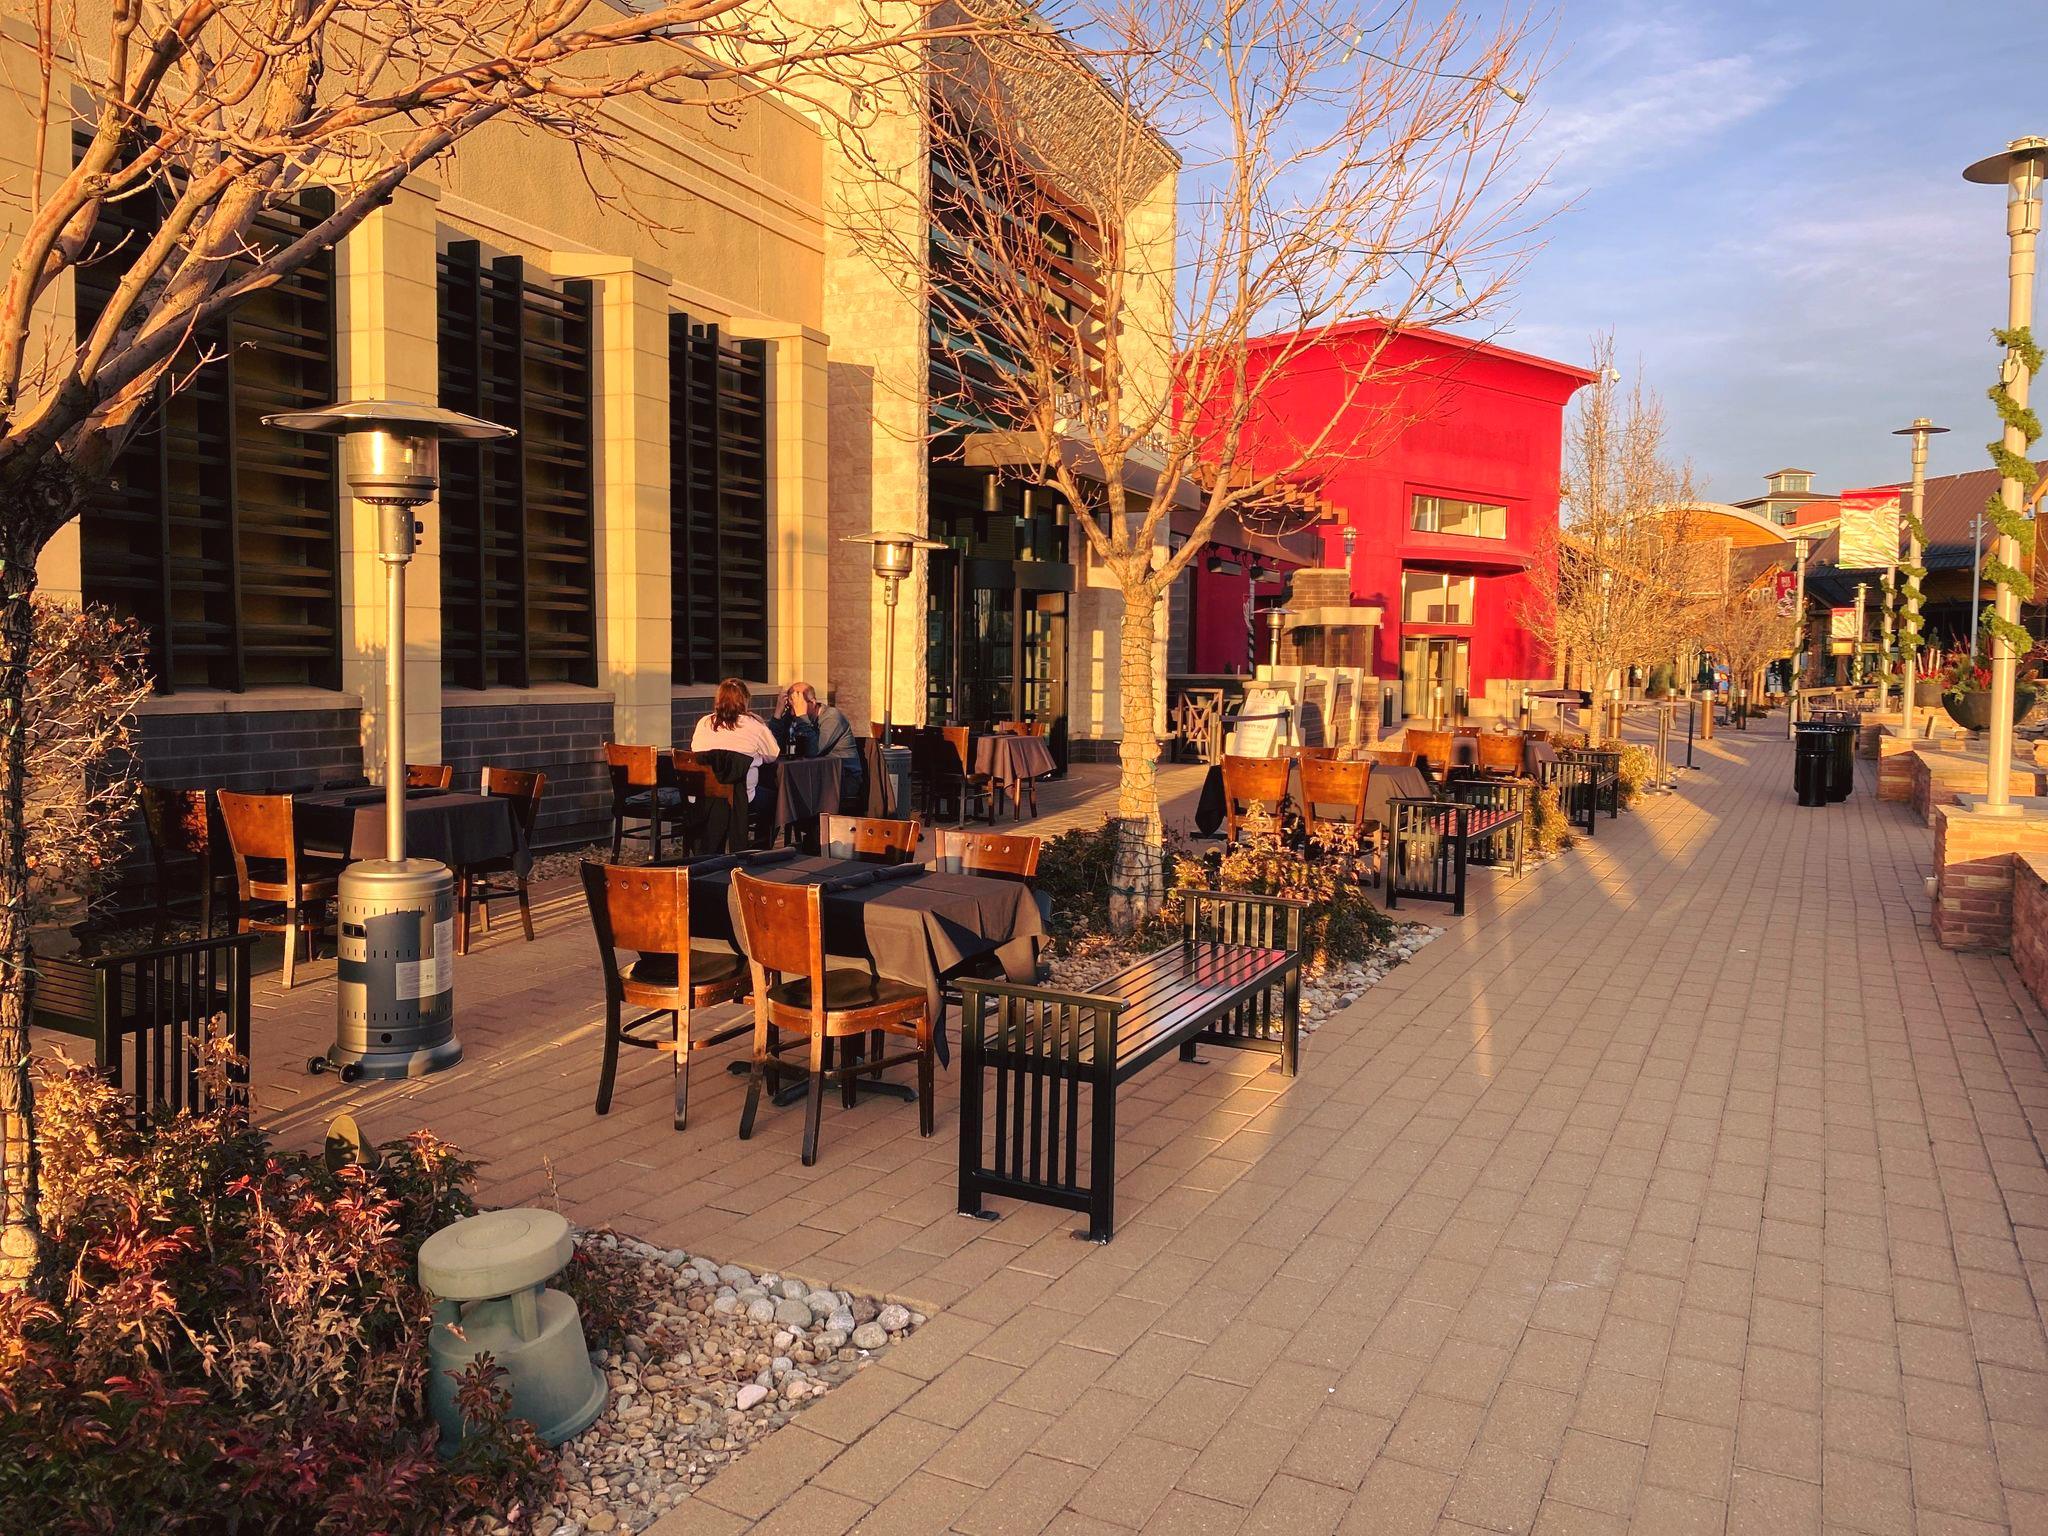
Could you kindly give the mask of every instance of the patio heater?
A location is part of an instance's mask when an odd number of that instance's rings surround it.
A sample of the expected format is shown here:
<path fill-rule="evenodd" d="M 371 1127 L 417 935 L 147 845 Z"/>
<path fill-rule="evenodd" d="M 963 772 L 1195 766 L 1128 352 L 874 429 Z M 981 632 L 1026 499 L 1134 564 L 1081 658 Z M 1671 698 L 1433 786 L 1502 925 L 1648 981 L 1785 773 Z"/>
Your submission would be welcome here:
<path fill-rule="evenodd" d="M 385 859 L 352 862 L 339 879 L 337 1023 L 335 1042 L 326 1054 L 309 1060 L 309 1071 L 336 1070 L 345 1081 L 422 1076 L 457 1063 L 462 1053 L 453 1025 L 454 888 L 451 872 L 440 862 L 405 856 L 405 572 L 422 528 L 412 514 L 437 495 L 439 442 L 446 439 L 476 441 L 514 436 L 508 427 L 442 408 L 394 401 L 360 401 L 265 416 L 267 426 L 343 439 L 343 474 L 350 494 L 378 509 L 378 555 L 386 570 Z"/>
<path fill-rule="evenodd" d="M 2004 151 L 1969 165 L 1962 174 L 1970 182 L 2006 186 L 2008 198 L 2009 279 L 2007 333 L 2026 332 L 2032 320 L 2037 242 L 2041 224 L 2044 179 L 2048 179 L 2048 138 L 2025 137 L 2013 140 Z M 1982 810 L 1988 814 L 2013 815 L 2021 810 L 2011 803 L 2009 781 L 2013 749 L 2018 656 L 2003 632 L 1991 636 L 1989 649 L 1992 673 L 1986 791 Z M 2010 404 L 2023 414 L 2028 406 L 2030 374 L 2017 346 L 2008 344 L 2002 379 Z M 1999 581 L 1994 597 L 1994 613 L 2003 624 L 2017 625 L 2020 615 L 2017 591 L 2007 582 Z M 2001 475 L 2001 501 L 2008 514 L 2016 517 L 2024 508 L 2024 489 L 2016 477 Z M 2002 438 L 2003 450 L 2015 461 L 2027 452 L 2026 433 L 2007 416 Z M 2008 568 L 2018 567 L 2021 557 L 2018 541 L 1999 531 L 1992 546 L 1995 558 Z"/>
<path fill-rule="evenodd" d="M 896 619 L 900 582 L 913 573 L 916 551 L 944 549 L 944 543 L 910 531 L 878 530 L 847 536 L 845 542 L 870 545 L 872 574 L 883 581 L 885 615 L 884 634 L 884 667 L 881 740 L 877 750 L 883 815 L 891 814 L 894 787 L 887 757 L 893 720 L 893 683 Z"/>
<path fill-rule="evenodd" d="M 1912 573 L 1921 569 L 1925 551 L 1919 530 L 1924 530 L 1925 485 L 1929 436 L 1948 432 L 1923 415 L 1906 428 L 1895 429 L 1893 434 L 1913 437 L 1911 456 L 1911 504 L 1903 597 L 1904 612 L 1899 625 L 1907 638 L 1903 660 L 1902 713 L 1901 735 L 1910 740 L 1913 734 L 1914 712 L 1916 705 L 1919 621 L 1923 603 L 1921 576 Z"/>

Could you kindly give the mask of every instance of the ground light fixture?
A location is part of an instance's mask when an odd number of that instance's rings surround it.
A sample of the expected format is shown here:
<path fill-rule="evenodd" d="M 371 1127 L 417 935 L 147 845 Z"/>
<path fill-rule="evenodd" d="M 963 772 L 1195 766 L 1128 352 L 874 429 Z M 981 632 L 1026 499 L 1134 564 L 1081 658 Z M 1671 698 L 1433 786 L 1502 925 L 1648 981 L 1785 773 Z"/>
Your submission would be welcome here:
<path fill-rule="evenodd" d="M 2048 138 L 2026 137 L 2013 140 L 2005 150 L 1969 165 L 1963 172 L 1964 180 L 2007 187 L 2009 272 L 2007 332 L 2025 332 L 2032 319 L 2037 244 L 2042 218 L 2043 182 L 2048 179 Z M 2002 580 L 1995 591 L 1993 612 L 2002 623 L 1990 639 L 1991 687 L 1986 793 L 1982 809 L 1989 814 L 2017 814 L 2020 808 L 2011 803 L 2009 781 L 2013 749 L 2018 657 L 2002 626 L 2017 626 L 2019 614 L 2018 596 L 2012 586 Z M 2007 418 L 2002 440 L 2005 452 L 2015 461 L 2027 452 L 2027 438 L 2013 417 L 2025 418 L 2031 378 L 2017 346 L 2008 345 L 2001 383 L 2015 414 Z M 2023 490 L 2018 480 L 2003 475 L 2000 494 L 2004 508 L 2015 518 L 2024 510 Z M 1996 558 L 2009 568 L 2017 566 L 2020 556 L 2018 541 L 2000 532 L 1993 545 Z"/>
<path fill-rule="evenodd" d="M 357 401 L 265 416 L 268 426 L 343 441 L 343 477 L 350 494 L 378 509 L 378 556 L 386 569 L 386 701 L 384 778 L 386 857 L 352 862 L 339 878 L 337 1024 L 334 1046 L 307 1064 L 315 1073 L 333 1068 L 347 1081 L 422 1076 L 457 1063 L 463 1051 L 453 1029 L 454 887 L 451 872 L 439 861 L 407 858 L 405 843 L 405 572 L 421 530 L 413 512 L 437 495 L 439 446 L 443 440 L 476 441 L 514 437 L 513 429 L 446 409 L 397 401 Z"/>
<path fill-rule="evenodd" d="M 1894 430 L 1893 435 L 1912 436 L 1910 497 L 1911 513 L 1908 524 L 1907 565 L 1915 571 L 1922 567 L 1926 468 L 1928 459 L 1928 437 L 1949 431 L 1920 416 L 1910 426 Z M 1912 739 L 1917 687 L 1917 630 L 1923 602 L 1921 578 L 1909 574 L 1906 579 L 1901 629 L 1914 638 L 1907 641 L 1903 665 L 1901 735 L 1908 740 Z"/>
<path fill-rule="evenodd" d="M 899 530 L 876 530 L 847 536 L 843 542 L 870 545 L 872 574 L 882 581 L 885 613 L 884 636 L 884 670 L 881 737 L 877 753 L 883 815 L 892 813 L 890 799 L 893 789 L 885 756 L 893 723 L 893 686 L 896 616 L 901 581 L 913 574 L 917 552 L 944 549 L 946 544 L 914 532 Z"/>

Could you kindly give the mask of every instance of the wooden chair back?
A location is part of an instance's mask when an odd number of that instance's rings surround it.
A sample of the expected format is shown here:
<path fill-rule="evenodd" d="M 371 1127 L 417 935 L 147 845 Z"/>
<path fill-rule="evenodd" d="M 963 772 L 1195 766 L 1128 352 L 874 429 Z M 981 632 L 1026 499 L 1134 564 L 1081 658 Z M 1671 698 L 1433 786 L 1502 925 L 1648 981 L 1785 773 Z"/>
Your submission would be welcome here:
<path fill-rule="evenodd" d="M 687 870 L 670 866 L 626 866 L 584 861 L 579 871 L 608 978 L 618 974 L 615 950 L 628 949 L 650 954 L 685 955 L 689 946 L 689 882 Z M 679 960 L 679 969 L 687 985 L 687 975 Z"/>
<path fill-rule="evenodd" d="M 1368 749 L 1361 754 L 1364 760 L 1387 766 L 1399 766 L 1412 767 L 1416 765 L 1417 755 L 1416 751 L 1401 749 Z"/>
<path fill-rule="evenodd" d="M 1254 803 L 1261 804 L 1277 826 L 1286 798 L 1291 762 L 1289 757 L 1255 758 L 1226 755 L 1221 763 L 1229 835 L 1234 839 L 1244 814 L 1240 807 L 1248 809 Z"/>
<path fill-rule="evenodd" d="M 853 858 L 868 862 L 898 864 L 906 862 L 913 857 L 922 832 L 921 816 L 913 816 L 906 820 L 827 814 L 820 817 L 820 847 L 828 850 L 837 845 L 851 846 Z"/>
<path fill-rule="evenodd" d="M 1405 734 L 1403 744 L 1407 750 L 1426 761 L 1432 769 L 1440 771 L 1453 763 L 1453 736 L 1451 732 L 1409 728 Z"/>
<path fill-rule="evenodd" d="M 762 971 L 811 978 L 814 1004 L 822 1008 L 824 965 L 821 910 L 822 890 L 818 884 L 798 884 L 761 880 L 737 869 L 731 876 L 738 906 L 743 946 L 752 964 Z"/>
<path fill-rule="evenodd" d="M 1454 726 L 1452 734 L 1456 737 L 1465 738 L 1475 738 L 1481 734 L 1481 727 L 1475 724 L 1463 724 Z"/>
<path fill-rule="evenodd" d="M 1042 737 L 1046 734 L 1046 725 L 1041 721 L 1003 721 L 997 723 L 994 728 L 996 734 L 1007 734 L 1023 736 Z"/>
<path fill-rule="evenodd" d="M 546 781 L 544 773 L 485 765 L 480 771 L 480 791 L 487 798 L 503 798 L 512 802 L 512 813 L 522 838 L 530 838 Z"/>
<path fill-rule="evenodd" d="M 1301 761 L 1303 815 L 1312 836 L 1323 826 L 1345 823 L 1358 826 L 1365 822 L 1368 785 L 1373 764 L 1310 758 Z M 1349 814 L 1342 817 L 1320 815 L 1319 808 L 1342 809 Z"/>
<path fill-rule="evenodd" d="M 1042 839 L 1032 835 L 1010 835 L 940 828 L 936 833 L 938 859 L 944 861 L 957 860 L 962 873 L 1008 876 L 1028 881 L 1035 878 Z"/>
<path fill-rule="evenodd" d="M 1524 759 L 1524 740 L 1520 732 L 1485 733 L 1477 738 L 1476 767 L 1485 772 L 1516 774 L 1521 773 Z"/>
<path fill-rule="evenodd" d="M 154 861 L 160 869 L 169 859 L 189 857 L 206 858 L 212 844 L 207 792 L 202 789 L 174 788 L 144 784 L 140 793 L 144 822 Z"/>
<path fill-rule="evenodd" d="M 946 759 L 947 768 L 952 769 L 952 760 L 956 758 L 958 763 L 958 773 L 964 777 L 972 772 L 972 730 L 965 726 L 946 726 L 939 728 L 939 737 L 951 751 L 951 757 Z"/>
<path fill-rule="evenodd" d="M 659 781 L 659 764 L 660 750 L 650 745 L 634 745 L 607 743 L 604 750 L 615 798 L 623 799 L 630 794 L 655 787 Z"/>
<path fill-rule="evenodd" d="M 1292 754 L 1298 761 L 1325 760 L 1337 758 L 1338 748 L 1328 745 L 1320 746 L 1300 745 L 1292 748 Z"/>
<path fill-rule="evenodd" d="M 406 768 L 406 780 L 408 788 L 447 790 L 452 787 L 454 771 L 451 764 L 409 764 Z"/>
<path fill-rule="evenodd" d="M 281 863 L 284 868 L 284 884 L 297 885 L 298 848 L 294 820 L 294 804 L 290 794 L 266 795 L 221 790 L 216 797 L 244 896 L 248 894 L 251 860 Z"/>

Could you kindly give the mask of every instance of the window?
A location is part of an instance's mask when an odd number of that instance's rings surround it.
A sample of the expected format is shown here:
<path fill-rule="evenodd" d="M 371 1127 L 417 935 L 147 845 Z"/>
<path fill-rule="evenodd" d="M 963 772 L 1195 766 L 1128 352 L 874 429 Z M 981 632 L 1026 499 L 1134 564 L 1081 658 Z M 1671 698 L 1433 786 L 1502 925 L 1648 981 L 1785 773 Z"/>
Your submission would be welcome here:
<path fill-rule="evenodd" d="M 1404 571 L 1402 575 L 1402 615 L 1405 622 L 1415 624 L 1470 625 L 1473 621 L 1476 578 L 1431 571 Z"/>
<path fill-rule="evenodd" d="M 1415 531 L 1473 537 L 1505 539 L 1507 535 L 1507 508 L 1501 505 L 1430 495 L 1416 495 L 1413 500 L 1412 527 Z"/>
<path fill-rule="evenodd" d="M 337 487 L 333 442 L 265 427 L 263 414 L 325 404 L 336 394 L 334 264 L 324 251 L 288 280 L 240 302 L 225 322 L 195 336 L 181 352 L 149 413 L 80 519 L 83 594 L 140 622 L 148 630 L 152 669 L 158 689 L 339 686 Z M 94 325 L 129 265 L 122 253 L 136 251 L 160 225 L 168 192 L 132 196 L 107 205 L 77 279 L 77 324 L 81 337 Z M 323 218 L 332 205 L 323 189 L 309 189 L 259 218 L 252 241 L 260 249 L 284 243 Z"/>
<path fill-rule="evenodd" d="M 677 684 L 708 684 L 729 676 L 764 680 L 767 675 L 768 504 L 766 442 L 767 406 L 767 353 L 764 341 L 723 339 L 716 325 L 692 324 L 687 314 L 670 315 L 672 678 Z"/>
<path fill-rule="evenodd" d="M 549 683 L 596 683 L 593 493 L 591 302 L 589 285 L 528 279 L 522 259 L 504 256 L 485 264 L 476 241 L 453 242 L 439 259 L 439 368 L 441 405 L 517 428 L 514 440 L 444 447 L 441 498 L 443 679 L 449 685 L 468 688 L 523 687 Z"/>

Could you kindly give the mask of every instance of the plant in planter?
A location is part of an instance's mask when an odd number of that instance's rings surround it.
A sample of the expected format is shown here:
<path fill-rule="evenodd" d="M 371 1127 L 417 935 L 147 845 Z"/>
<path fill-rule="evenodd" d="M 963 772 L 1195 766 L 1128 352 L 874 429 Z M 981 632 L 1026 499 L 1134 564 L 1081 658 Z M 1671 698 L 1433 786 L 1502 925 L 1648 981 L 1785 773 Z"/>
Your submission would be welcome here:
<path fill-rule="evenodd" d="M 1991 722 L 1991 665 L 1988 657 L 1975 651 L 1963 651 L 1959 649 L 1950 656 L 1940 675 L 1942 706 L 1952 720 L 1965 730 L 1980 731 L 1987 729 Z M 2039 663 L 2030 661 L 2022 664 L 2014 695 L 2014 723 L 2024 717 L 2034 704 L 2037 695 L 2033 680 Z"/>

